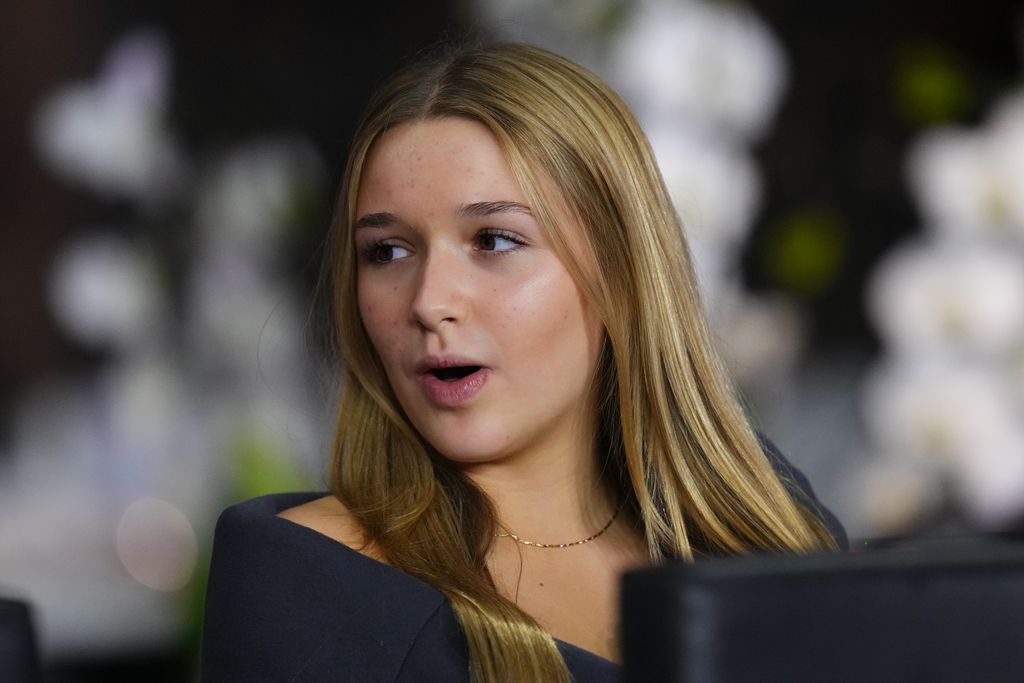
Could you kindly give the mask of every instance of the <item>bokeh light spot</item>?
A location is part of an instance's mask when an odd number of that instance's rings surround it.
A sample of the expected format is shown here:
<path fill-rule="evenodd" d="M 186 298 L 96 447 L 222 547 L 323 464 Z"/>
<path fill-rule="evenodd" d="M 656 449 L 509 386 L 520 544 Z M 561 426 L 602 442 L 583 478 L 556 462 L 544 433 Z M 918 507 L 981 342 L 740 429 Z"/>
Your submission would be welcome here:
<path fill-rule="evenodd" d="M 117 528 L 117 553 L 126 570 L 139 583 L 154 590 L 163 591 L 177 591 L 188 583 L 196 567 L 198 548 L 196 535 L 190 522 L 182 511 L 168 502 L 153 498 L 144 498 L 133 503 L 123 512 Z"/>
<path fill-rule="evenodd" d="M 894 96 L 898 111 L 909 123 L 917 125 L 932 125 L 960 119 L 968 112 L 974 99 L 969 78 L 954 55 L 933 45 L 916 44 L 903 48 L 894 75 Z"/>
<path fill-rule="evenodd" d="M 790 214 L 777 224 L 768 238 L 762 257 L 764 269 L 772 281 L 794 292 L 807 296 L 819 295 L 834 283 L 845 260 L 847 239 L 846 230 L 836 215 L 826 209 L 805 209 Z"/>

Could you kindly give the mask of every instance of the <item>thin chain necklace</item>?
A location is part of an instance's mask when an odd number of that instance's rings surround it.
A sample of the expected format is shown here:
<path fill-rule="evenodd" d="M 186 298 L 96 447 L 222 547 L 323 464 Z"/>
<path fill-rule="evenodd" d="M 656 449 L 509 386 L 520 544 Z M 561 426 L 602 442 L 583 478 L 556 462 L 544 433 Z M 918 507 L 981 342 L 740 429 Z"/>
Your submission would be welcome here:
<path fill-rule="evenodd" d="M 515 534 L 510 531 L 506 530 L 495 534 L 495 537 L 508 537 L 523 545 L 540 548 L 565 548 L 575 546 L 582 545 L 594 540 L 604 534 L 613 523 L 617 517 L 622 507 L 622 501 L 620 500 L 610 520 L 598 531 L 594 534 L 586 538 L 580 540 L 564 543 L 553 544 L 537 542 L 524 539 Z"/>

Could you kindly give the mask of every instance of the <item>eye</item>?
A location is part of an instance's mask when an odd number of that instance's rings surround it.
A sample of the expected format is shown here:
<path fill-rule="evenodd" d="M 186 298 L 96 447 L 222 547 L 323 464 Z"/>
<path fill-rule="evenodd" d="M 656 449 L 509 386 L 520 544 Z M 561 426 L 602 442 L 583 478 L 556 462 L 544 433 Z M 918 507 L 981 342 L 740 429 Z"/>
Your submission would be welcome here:
<path fill-rule="evenodd" d="M 409 250 L 402 246 L 385 242 L 376 242 L 369 245 L 362 250 L 362 254 L 365 260 L 369 263 L 377 265 L 384 265 L 405 258 L 410 255 Z"/>
<path fill-rule="evenodd" d="M 524 245 L 526 242 L 516 235 L 508 232 L 495 230 L 485 230 L 478 234 L 476 238 L 476 249 L 489 252 L 507 252 L 512 251 Z"/>

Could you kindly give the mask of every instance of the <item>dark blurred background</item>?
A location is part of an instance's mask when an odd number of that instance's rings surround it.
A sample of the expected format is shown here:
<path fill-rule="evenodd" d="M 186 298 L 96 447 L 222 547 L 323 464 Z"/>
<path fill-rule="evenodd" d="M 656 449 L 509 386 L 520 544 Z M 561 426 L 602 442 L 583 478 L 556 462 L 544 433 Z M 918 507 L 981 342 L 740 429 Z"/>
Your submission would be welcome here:
<path fill-rule="evenodd" d="M 358 116 L 374 84 L 412 54 L 464 25 L 456 2 L 324 4 L 320 3 L 220 3 L 216 4 L 165 2 L 6 3 L 0 13 L 4 59 L 0 65 L 4 90 L 2 149 L 7 160 L 0 206 L 3 224 L 1 252 L 5 260 L 2 275 L 4 333 L 0 349 L 0 377 L 5 401 L 38 376 L 89 362 L 79 347 L 62 337 L 51 318 L 45 298 L 45 283 L 54 251 L 63 239 L 83 225 L 118 221 L 122 206 L 62 181 L 41 165 L 30 135 L 33 116 L 42 98 L 58 85 L 95 75 L 110 44 L 128 31 L 141 27 L 156 27 L 167 37 L 174 52 L 170 113 L 186 147 L 196 150 L 217 148 L 270 131 L 300 131 L 311 140 L 327 163 L 332 187 L 340 175 L 346 150 Z M 294 262 L 304 265 L 318 244 L 329 217 L 328 201 L 322 196 L 307 242 L 297 249 Z"/>

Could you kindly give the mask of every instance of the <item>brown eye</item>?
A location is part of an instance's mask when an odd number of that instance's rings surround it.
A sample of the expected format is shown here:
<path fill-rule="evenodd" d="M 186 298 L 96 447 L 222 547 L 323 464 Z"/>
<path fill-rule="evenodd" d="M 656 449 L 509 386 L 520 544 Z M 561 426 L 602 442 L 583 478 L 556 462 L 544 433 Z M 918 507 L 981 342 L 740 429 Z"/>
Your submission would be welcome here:
<path fill-rule="evenodd" d="M 512 251 L 525 244 L 523 240 L 510 233 L 495 231 L 484 231 L 477 235 L 476 240 L 476 248 L 481 251 L 496 252 L 500 253 Z"/>
<path fill-rule="evenodd" d="M 379 265 L 384 265 L 403 258 L 409 255 L 409 251 L 401 246 L 382 242 L 378 242 L 368 246 L 363 251 L 363 255 L 366 261 L 372 264 Z"/>

